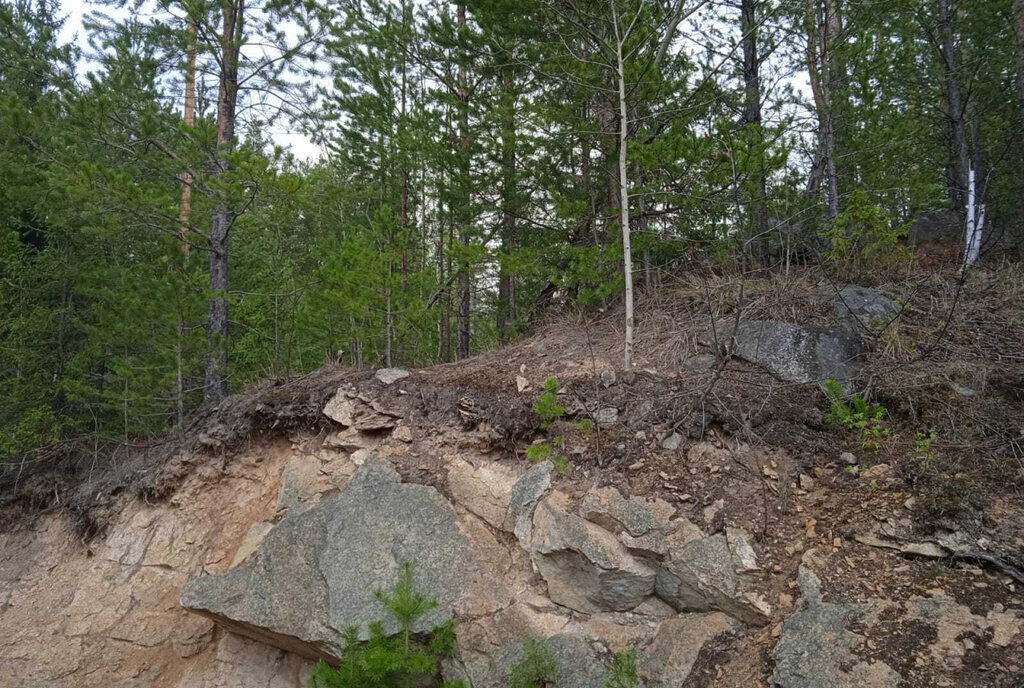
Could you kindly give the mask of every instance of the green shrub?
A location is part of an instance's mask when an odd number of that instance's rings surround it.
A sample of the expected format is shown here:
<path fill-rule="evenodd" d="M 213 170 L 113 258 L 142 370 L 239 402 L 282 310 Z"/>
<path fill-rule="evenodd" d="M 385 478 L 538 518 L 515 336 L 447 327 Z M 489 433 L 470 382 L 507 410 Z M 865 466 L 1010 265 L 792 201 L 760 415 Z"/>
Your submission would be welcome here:
<path fill-rule="evenodd" d="M 522 659 L 511 668 L 508 679 L 508 688 L 544 688 L 548 683 L 553 681 L 560 668 L 559 664 L 551 650 L 543 641 L 536 638 L 528 638 L 524 644 Z"/>

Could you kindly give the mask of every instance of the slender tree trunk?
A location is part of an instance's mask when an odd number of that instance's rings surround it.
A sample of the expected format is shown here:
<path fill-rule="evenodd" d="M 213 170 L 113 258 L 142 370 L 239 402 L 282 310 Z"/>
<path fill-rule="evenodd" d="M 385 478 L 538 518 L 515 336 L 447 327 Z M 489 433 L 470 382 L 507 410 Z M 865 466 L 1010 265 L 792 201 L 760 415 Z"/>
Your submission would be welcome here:
<path fill-rule="evenodd" d="M 624 39 L 618 25 L 618 17 L 613 13 L 616 33 L 616 59 L 618 90 L 619 120 L 619 145 L 618 168 L 620 195 L 620 219 L 623 247 L 623 267 L 625 282 L 625 304 L 626 316 L 624 346 L 624 370 L 628 372 L 632 369 L 634 317 L 632 262 L 629 204 L 629 186 L 627 160 L 629 124 L 627 107 L 625 66 L 623 56 L 623 45 Z"/>
<path fill-rule="evenodd" d="M 514 82 L 510 73 L 505 76 L 503 87 L 501 147 L 502 163 L 502 212 L 500 238 L 503 258 L 513 251 L 516 239 L 515 234 L 516 220 L 513 207 L 516 196 L 516 147 Z M 496 325 L 499 343 L 505 343 L 508 338 L 514 291 L 512 283 L 513 277 L 502 260 L 499 270 L 498 283 L 498 304 L 496 318 Z"/>
<path fill-rule="evenodd" d="M 743 38 L 743 73 L 745 90 L 744 117 L 752 143 L 756 148 L 753 152 L 755 168 L 752 181 L 753 189 L 753 217 L 752 236 L 762 243 L 762 253 L 767 257 L 769 245 L 769 223 L 767 201 L 767 187 L 764 158 L 764 138 L 762 126 L 762 95 L 760 73 L 760 63 L 757 16 L 758 0 L 741 0 L 741 26 Z"/>
<path fill-rule="evenodd" d="M 1017 75 L 1018 103 L 1020 115 L 1020 124 L 1022 136 L 1024 136 L 1024 0 L 1014 0 L 1013 4 L 1014 20 L 1017 48 Z"/>
<path fill-rule="evenodd" d="M 186 46 L 186 64 L 184 78 L 184 95 L 183 118 L 184 124 L 190 128 L 194 126 L 195 118 L 195 79 L 197 26 L 194 17 L 189 14 L 187 21 L 188 42 Z M 185 399 L 184 346 L 186 331 L 185 315 L 182 309 L 183 304 L 179 304 L 177 315 L 175 351 L 176 371 L 176 416 L 179 433 L 184 431 Z M 180 175 L 182 189 L 179 210 L 179 236 L 180 248 L 183 255 L 183 270 L 187 270 L 187 265 L 190 248 L 188 235 L 190 231 L 192 190 L 195 176 L 187 170 Z"/>
<path fill-rule="evenodd" d="M 208 349 L 204 393 L 204 401 L 210 405 L 219 403 L 228 394 L 227 371 L 227 343 L 229 331 L 227 292 L 228 288 L 228 240 L 233 219 L 228 200 L 220 192 L 212 212 L 209 238 L 210 250 L 210 272 L 209 281 L 210 295 L 207 328 Z M 243 26 L 244 0 L 227 0 L 223 7 L 223 26 L 221 38 L 221 54 L 217 117 L 217 139 L 218 149 L 212 171 L 214 177 L 221 176 L 228 168 L 224 155 L 234 141 L 235 133 L 239 55 Z"/>
<path fill-rule="evenodd" d="M 460 62 L 458 70 L 459 123 L 460 197 L 465 206 L 458 209 L 460 214 L 460 241 L 465 247 L 470 244 L 469 224 L 470 220 L 470 159 L 470 143 L 468 127 L 469 91 L 468 93 L 467 57 L 464 50 L 460 50 Z M 457 359 L 468 358 L 470 353 L 471 327 L 471 289 L 472 281 L 471 266 L 464 259 L 459 266 L 458 287 L 457 338 Z M 457 6 L 457 20 L 459 32 L 463 40 L 466 27 L 466 5 L 460 2 Z"/>
<path fill-rule="evenodd" d="M 819 0 L 806 0 L 806 20 L 808 37 L 807 60 L 810 81 L 818 122 L 818 151 L 808 186 L 809 192 L 816 192 L 822 182 L 826 185 L 827 218 L 831 220 L 838 216 L 840 209 L 838 174 L 835 161 L 836 149 L 834 120 L 832 115 L 829 70 L 829 47 L 825 15 L 827 7 L 823 8 Z"/>
<path fill-rule="evenodd" d="M 962 95 L 958 72 L 958 64 L 954 23 L 948 0 L 937 0 L 938 17 L 941 45 L 941 58 L 944 76 L 946 101 L 952 134 L 952 177 L 950 185 L 950 197 L 956 210 L 964 213 L 966 202 L 967 178 L 970 167 L 970 157 L 965 116 L 965 106 Z"/>

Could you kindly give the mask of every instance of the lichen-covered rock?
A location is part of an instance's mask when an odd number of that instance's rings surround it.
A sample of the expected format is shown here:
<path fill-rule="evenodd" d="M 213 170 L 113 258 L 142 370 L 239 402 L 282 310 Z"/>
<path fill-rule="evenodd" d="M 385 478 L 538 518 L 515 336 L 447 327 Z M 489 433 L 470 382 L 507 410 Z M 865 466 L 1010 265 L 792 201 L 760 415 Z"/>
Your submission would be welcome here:
<path fill-rule="evenodd" d="M 897 304 L 887 296 L 876 290 L 853 285 L 847 285 L 838 290 L 833 297 L 833 303 L 836 314 L 846 331 L 856 335 L 876 332 L 888 324 L 897 314 L 899 310 Z"/>
<path fill-rule="evenodd" d="M 856 378 L 861 368 L 860 359 L 862 349 L 859 339 L 840 332 L 829 332 L 815 328 L 770 320 L 745 320 L 734 328 L 734 323 L 725 321 L 719 324 L 718 341 L 725 345 L 734 335 L 733 355 L 760 366 L 783 381 L 799 383 L 820 382 L 829 378 L 844 381 Z"/>
<path fill-rule="evenodd" d="M 211 617 L 227 628 L 287 650 L 311 657 L 340 656 L 340 635 L 347 627 L 356 627 L 367 638 L 369 622 L 384 618 L 387 631 L 397 631 L 394 619 L 387 619 L 373 591 L 396 580 L 402 562 L 415 562 L 417 588 L 437 599 L 440 605 L 420 620 L 415 630 L 427 631 L 454 616 L 468 589 L 464 581 L 473 569 L 467 540 L 461 531 L 452 507 L 434 488 L 403 483 L 388 462 L 373 458 L 362 465 L 342 492 L 295 516 L 286 517 L 264 537 L 257 550 L 238 566 L 224 574 L 195 577 L 182 589 L 181 602 L 184 607 Z"/>
<path fill-rule="evenodd" d="M 669 521 L 675 513 L 675 508 L 660 498 L 649 500 L 638 497 L 625 498 L 615 487 L 593 488 L 584 496 L 580 510 L 581 515 L 586 519 L 614 533 L 628 532 L 631 536 L 641 536 L 653 531 L 664 531 L 668 529 Z"/>

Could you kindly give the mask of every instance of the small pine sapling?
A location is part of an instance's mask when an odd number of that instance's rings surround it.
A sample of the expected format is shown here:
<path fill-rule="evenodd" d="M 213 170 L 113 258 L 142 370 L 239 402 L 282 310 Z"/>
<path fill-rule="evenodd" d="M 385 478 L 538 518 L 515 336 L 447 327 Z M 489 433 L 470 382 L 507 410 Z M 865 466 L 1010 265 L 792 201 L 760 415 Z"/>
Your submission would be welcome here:
<path fill-rule="evenodd" d="M 522 658 L 511 668 L 508 678 L 508 688 L 544 688 L 554 680 L 560 668 L 559 663 L 548 646 L 542 641 L 536 638 L 528 638 L 524 644 Z"/>

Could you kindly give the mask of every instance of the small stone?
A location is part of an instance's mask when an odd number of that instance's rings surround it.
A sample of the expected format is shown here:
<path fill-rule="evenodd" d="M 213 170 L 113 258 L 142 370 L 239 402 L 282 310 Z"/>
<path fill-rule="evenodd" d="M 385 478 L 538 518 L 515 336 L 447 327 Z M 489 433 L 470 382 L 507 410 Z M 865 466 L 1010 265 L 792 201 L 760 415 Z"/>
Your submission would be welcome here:
<path fill-rule="evenodd" d="M 395 428 L 391 436 L 394 439 L 406 443 L 410 443 L 414 440 L 412 431 L 410 427 L 406 425 L 402 425 Z"/>
<path fill-rule="evenodd" d="M 809 492 L 814 490 L 816 486 L 816 481 L 811 476 L 804 474 L 799 474 L 799 487 L 804 490 Z"/>
<path fill-rule="evenodd" d="M 610 370 L 604 370 L 600 372 L 600 383 L 604 388 L 608 388 L 616 383 L 616 375 L 614 371 Z"/>
<path fill-rule="evenodd" d="M 526 378 L 521 375 L 517 375 L 516 380 L 517 392 L 522 393 L 530 388 L 530 383 Z"/>
<path fill-rule="evenodd" d="M 375 376 L 376 379 L 385 385 L 390 385 L 410 375 L 408 370 L 401 368 L 381 368 L 376 371 Z"/>
<path fill-rule="evenodd" d="M 599 427 L 607 427 L 615 424 L 618 420 L 618 409 L 614 407 L 603 407 L 597 412 L 595 419 Z"/>
<path fill-rule="evenodd" d="M 871 467 L 861 472 L 861 477 L 868 480 L 874 480 L 888 476 L 891 471 L 890 465 L 882 463 Z"/>
<path fill-rule="evenodd" d="M 683 437 L 677 433 L 673 432 L 666 437 L 661 442 L 661 447 L 666 450 L 671 451 L 677 450 L 682 445 Z"/>
<path fill-rule="evenodd" d="M 724 507 L 725 504 L 723 499 L 719 499 L 704 508 L 703 512 L 704 522 L 709 525 Z"/>
<path fill-rule="evenodd" d="M 853 466 L 857 464 L 857 459 L 855 455 L 849 452 L 844 452 L 840 454 L 840 461 L 845 465 Z"/>
<path fill-rule="evenodd" d="M 634 437 L 637 441 L 641 442 L 645 442 L 646 440 L 646 434 L 645 432 L 641 430 L 636 433 Z"/>
<path fill-rule="evenodd" d="M 805 533 L 806 537 L 811 538 L 816 538 L 816 533 L 815 529 L 816 527 L 817 521 L 814 517 L 806 519 L 805 524 Z"/>
<path fill-rule="evenodd" d="M 642 460 L 640 460 L 628 466 L 628 470 L 634 471 L 639 470 L 645 466 L 645 462 Z"/>

